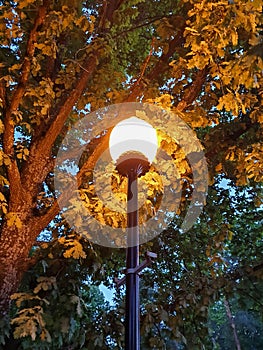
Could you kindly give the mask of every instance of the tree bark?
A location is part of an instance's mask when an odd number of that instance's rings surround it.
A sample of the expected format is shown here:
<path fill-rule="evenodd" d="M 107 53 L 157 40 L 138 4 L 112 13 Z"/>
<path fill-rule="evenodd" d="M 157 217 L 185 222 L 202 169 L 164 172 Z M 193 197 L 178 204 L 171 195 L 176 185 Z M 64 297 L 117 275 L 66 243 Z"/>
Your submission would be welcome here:
<path fill-rule="evenodd" d="M 232 315 L 229 303 L 227 299 L 225 299 L 224 302 L 225 307 L 227 316 L 231 327 L 232 329 L 235 342 L 236 348 L 237 350 L 241 350 L 241 347 L 240 342 L 238 337 L 234 320 L 233 315 Z"/>
<path fill-rule="evenodd" d="M 5 222 L 0 239 L 0 264 L 1 268 L 0 273 L 0 315 L 2 316 L 8 313 L 10 305 L 10 296 L 17 291 L 24 272 L 27 270 L 30 259 L 29 257 L 29 253 L 34 241 L 30 227 L 24 224 L 22 228 L 18 228 L 14 226 L 9 227 Z"/>

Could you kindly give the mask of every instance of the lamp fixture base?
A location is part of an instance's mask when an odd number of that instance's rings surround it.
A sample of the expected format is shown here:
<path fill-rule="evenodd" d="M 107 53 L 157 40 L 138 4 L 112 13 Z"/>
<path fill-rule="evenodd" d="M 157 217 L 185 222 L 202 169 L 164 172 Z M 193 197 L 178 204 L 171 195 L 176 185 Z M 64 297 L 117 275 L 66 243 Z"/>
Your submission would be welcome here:
<path fill-rule="evenodd" d="M 149 170 L 150 168 L 150 164 L 148 160 L 142 153 L 129 151 L 124 153 L 117 159 L 116 164 L 116 168 L 120 174 L 127 177 L 132 174 L 137 176 L 138 177 L 145 175 Z"/>

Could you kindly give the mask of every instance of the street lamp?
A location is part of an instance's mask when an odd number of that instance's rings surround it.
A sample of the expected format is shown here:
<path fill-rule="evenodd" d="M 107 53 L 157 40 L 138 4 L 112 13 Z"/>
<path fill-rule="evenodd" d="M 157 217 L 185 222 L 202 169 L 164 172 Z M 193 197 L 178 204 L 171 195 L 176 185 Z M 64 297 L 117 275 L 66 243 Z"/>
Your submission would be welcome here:
<path fill-rule="evenodd" d="M 153 253 L 148 253 L 146 262 L 139 264 L 139 229 L 138 192 L 137 179 L 148 171 L 157 151 L 158 145 L 156 130 L 148 123 L 136 117 L 132 117 L 122 121 L 115 125 L 110 134 L 109 145 L 110 153 L 118 171 L 121 175 L 126 176 L 128 180 L 127 199 L 127 241 L 126 264 L 125 278 L 126 286 L 125 346 L 125 350 L 139 350 L 140 348 L 139 303 L 139 277 L 138 273 L 151 261 L 151 257 L 155 257 Z"/>

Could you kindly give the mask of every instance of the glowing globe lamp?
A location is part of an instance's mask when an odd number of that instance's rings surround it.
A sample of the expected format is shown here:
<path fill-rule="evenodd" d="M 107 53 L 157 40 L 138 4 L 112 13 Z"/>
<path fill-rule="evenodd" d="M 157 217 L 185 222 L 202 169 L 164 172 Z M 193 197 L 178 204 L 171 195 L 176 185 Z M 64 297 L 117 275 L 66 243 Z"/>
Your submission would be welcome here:
<path fill-rule="evenodd" d="M 116 166 L 119 172 L 124 175 L 128 175 L 129 171 L 137 170 L 137 177 L 148 171 L 150 165 L 155 157 L 158 145 L 158 141 L 156 131 L 150 124 L 143 120 L 136 117 L 130 117 L 130 118 L 123 120 L 117 124 L 115 126 L 111 132 L 109 142 L 109 148 L 112 159 L 116 162 Z"/>

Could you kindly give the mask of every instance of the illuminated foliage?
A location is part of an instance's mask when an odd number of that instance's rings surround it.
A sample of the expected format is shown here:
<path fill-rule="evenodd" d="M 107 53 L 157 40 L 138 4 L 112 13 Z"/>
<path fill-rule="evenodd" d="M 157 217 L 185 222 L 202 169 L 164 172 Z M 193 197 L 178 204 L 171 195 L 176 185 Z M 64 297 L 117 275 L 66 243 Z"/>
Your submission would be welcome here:
<path fill-rule="evenodd" d="M 148 346 L 161 348 L 162 343 L 152 331 L 156 320 L 166 322 L 169 337 L 192 345 L 189 324 L 198 316 L 205 323 L 209 303 L 218 297 L 218 289 L 234 287 L 226 282 L 233 271 L 235 281 L 242 276 L 261 279 L 262 237 L 258 231 L 259 219 L 252 225 L 261 208 L 260 184 L 263 176 L 262 162 L 263 80 L 262 1 L 156 0 L 62 1 L 42 0 L 2 1 L 0 13 L 0 106 L 1 110 L 0 123 L 0 225 L 0 300 L 1 316 L 9 315 L 11 297 L 18 310 L 12 321 L 16 338 L 29 336 L 34 340 L 52 341 L 50 325 L 45 318 L 50 299 L 40 294 L 57 293 L 55 276 L 58 271 L 54 268 L 48 276 L 45 269 L 37 272 L 31 290 L 21 283 L 23 274 L 47 259 L 49 264 L 56 264 L 57 257 L 72 263 L 75 269 L 83 263 L 93 281 L 110 278 L 105 262 L 106 257 L 113 259 L 112 268 L 117 268 L 120 264 L 118 255 L 87 243 L 70 229 L 61 215 L 55 196 L 53 172 L 56 155 L 64 135 L 73 123 L 95 110 L 116 103 L 139 101 L 155 104 L 180 116 L 196 133 L 203 144 L 209 168 L 210 188 L 207 206 L 196 228 L 182 237 L 172 225 L 166 233 L 141 249 L 160 249 L 160 259 L 166 257 L 168 265 L 161 265 L 158 273 L 145 279 L 149 287 L 156 276 L 158 285 L 168 289 L 159 300 L 155 295 L 156 306 L 145 305 L 142 325 Z M 180 175 L 180 183 L 183 188 L 181 205 L 175 212 L 175 220 L 184 215 L 191 197 L 192 179 L 187 157 L 167 135 L 159 132 L 159 141 L 166 153 L 171 155 Z M 114 227 L 125 227 L 125 217 L 107 211 L 96 198 L 90 174 L 83 174 L 80 193 L 88 211 Z M 153 170 L 143 178 L 148 193 L 147 204 L 140 217 L 153 215 L 161 200 L 162 190 L 158 173 Z M 87 148 L 82 167 L 92 164 L 96 150 L 104 151 L 106 138 L 103 132 Z M 126 180 L 115 173 L 112 179 L 112 190 L 125 202 Z M 72 294 L 71 305 L 76 317 L 80 317 L 81 294 Z M 235 194 L 227 198 L 219 184 L 229 180 Z M 101 337 L 96 333 L 96 348 L 109 346 L 103 340 L 108 334 L 106 330 Z M 122 328 L 119 324 L 112 339 L 120 345 Z M 88 277 L 84 274 L 73 284 L 76 286 Z M 76 227 L 81 224 L 82 216 L 80 212 L 76 217 Z M 196 314 L 189 312 L 189 306 L 196 307 Z M 169 175 L 161 180 L 169 186 Z M 39 241 L 44 238 L 46 246 L 39 247 Z M 246 209 L 247 204 L 251 210 L 253 218 Z M 120 323 L 124 316 L 118 311 Z M 167 174 L 172 176 L 172 170 L 167 168 Z M 170 291 L 179 289 L 177 296 Z M 235 271 L 236 263 L 241 270 Z M 187 318 L 186 326 L 181 322 Z M 109 313 L 110 321 L 115 318 Z M 245 213 L 248 225 L 243 219 Z M 65 288 L 62 283 L 58 290 Z"/>

